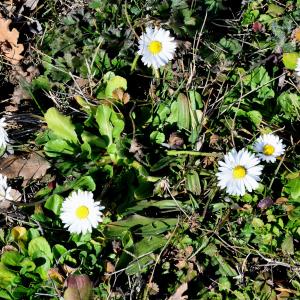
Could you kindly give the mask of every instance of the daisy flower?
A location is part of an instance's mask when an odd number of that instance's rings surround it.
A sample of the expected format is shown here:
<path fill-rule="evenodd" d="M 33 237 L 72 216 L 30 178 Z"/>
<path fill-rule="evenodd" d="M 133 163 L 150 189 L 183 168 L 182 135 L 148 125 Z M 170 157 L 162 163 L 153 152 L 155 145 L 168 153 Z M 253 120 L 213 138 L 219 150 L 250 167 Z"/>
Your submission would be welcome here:
<path fill-rule="evenodd" d="M 66 198 L 62 205 L 60 217 L 63 223 L 65 224 L 64 227 L 68 229 L 70 233 L 84 234 L 88 232 L 92 232 L 92 228 L 96 228 L 99 222 L 103 221 L 102 217 L 103 213 L 99 211 L 105 208 L 99 204 L 101 203 L 94 201 L 92 192 L 78 190 L 73 192 L 72 192 L 70 196 Z"/>
<path fill-rule="evenodd" d="M 176 43 L 173 37 L 170 36 L 170 32 L 161 28 L 160 29 L 156 28 L 146 27 L 146 33 L 142 34 L 139 40 L 139 47 L 138 54 L 142 56 L 142 62 L 149 67 L 152 66 L 155 70 L 167 64 L 171 59 L 172 61 L 176 48 Z"/>
<path fill-rule="evenodd" d="M 9 200 L 13 200 L 13 199 L 10 193 L 11 193 L 11 187 L 8 186 L 7 181 L 7 177 L 0 174 L 0 201 Z"/>
<path fill-rule="evenodd" d="M 7 132 L 6 132 L 5 128 L 7 124 L 5 122 L 5 118 L 1 118 L 0 121 L 0 149 L 5 149 L 9 141 Z"/>
<path fill-rule="evenodd" d="M 216 175 L 218 179 L 218 184 L 222 189 L 226 189 L 226 193 L 233 195 L 238 195 L 243 196 L 246 192 L 246 190 L 250 192 L 258 187 L 258 181 L 260 180 L 260 176 L 262 172 L 263 166 L 259 165 L 260 161 L 255 155 L 249 152 L 245 148 L 237 152 L 234 148 L 229 153 L 224 156 L 224 161 L 219 161 L 219 171 Z"/>
<path fill-rule="evenodd" d="M 300 78 L 300 56 L 297 60 L 297 64 L 295 69 L 297 76 L 299 76 Z"/>
<path fill-rule="evenodd" d="M 257 156 L 262 160 L 268 162 L 275 162 L 277 157 L 283 154 L 285 150 L 285 145 L 283 144 L 281 139 L 277 136 L 273 134 L 265 134 L 261 136 L 255 141 L 255 142 L 253 146 L 254 150 L 258 153 Z"/>

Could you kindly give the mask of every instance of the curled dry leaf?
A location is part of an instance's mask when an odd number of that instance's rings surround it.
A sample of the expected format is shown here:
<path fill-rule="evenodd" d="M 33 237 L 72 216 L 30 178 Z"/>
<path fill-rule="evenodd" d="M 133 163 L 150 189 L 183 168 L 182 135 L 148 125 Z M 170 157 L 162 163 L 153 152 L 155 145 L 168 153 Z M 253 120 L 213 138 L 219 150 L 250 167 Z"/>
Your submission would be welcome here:
<path fill-rule="evenodd" d="M 170 136 L 168 142 L 170 148 L 173 149 L 177 149 L 181 148 L 184 144 L 184 141 L 181 134 L 177 132 L 172 132 Z"/>
<path fill-rule="evenodd" d="M 23 182 L 22 186 L 26 186 L 29 180 L 42 178 L 46 173 L 46 171 L 51 167 L 48 161 L 40 155 L 32 151 L 27 158 L 26 157 L 11 155 L 5 158 L 0 161 L 0 172 L 9 178 L 23 177 Z"/>
<path fill-rule="evenodd" d="M 64 279 L 63 275 L 61 275 L 58 269 L 59 268 L 50 268 L 48 271 L 48 276 L 53 280 L 61 284 L 64 282 Z"/>
<path fill-rule="evenodd" d="M 151 295 L 155 295 L 159 293 L 159 286 L 154 282 L 149 282 L 147 285 L 149 290 L 149 294 Z"/>
<path fill-rule="evenodd" d="M 297 27 L 292 33 L 291 37 L 294 41 L 299 42 L 300 42 L 300 27 Z"/>
<path fill-rule="evenodd" d="M 11 21 L 10 19 L 4 19 L 0 14 L 0 54 L 4 56 L 4 58 L 14 65 L 18 64 L 21 59 L 24 57 L 20 55 L 23 52 L 24 48 L 23 44 L 18 44 L 19 32 L 15 28 L 11 30 L 9 28 Z"/>
<path fill-rule="evenodd" d="M 67 288 L 64 294 L 64 299 L 67 300 L 87 300 L 92 299 L 92 283 L 88 276 L 86 275 L 71 275 L 66 279 L 66 284 Z"/>

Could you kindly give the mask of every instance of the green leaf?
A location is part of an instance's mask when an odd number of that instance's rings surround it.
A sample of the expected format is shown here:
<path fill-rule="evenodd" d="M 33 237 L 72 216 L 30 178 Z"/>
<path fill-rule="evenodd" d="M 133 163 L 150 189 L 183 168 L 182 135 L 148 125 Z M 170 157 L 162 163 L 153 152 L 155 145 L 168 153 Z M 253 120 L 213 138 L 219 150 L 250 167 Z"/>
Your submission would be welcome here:
<path fill-rule="evenodd" d="M 106 144 L 105 141 L 98 136 L 87 131 L 83 131 L 83 132 L 81 136 L 82 140 L 86 143 L 87 143 L 92 146 L 95 146 L 99 148 L 106 148 Z"/>
<path fill-rule="evenodd" d="M 114 76 L 113 78 L 109 79 L 106 86 L 105 93 L 106 97 L 112 98 L 114 96 L 112 95 L 115 90 L 119 88 L 123 89 L 125 92 L 127 88 L 127 83 L 126 79 L 120 76 Z"/>
<path fill-rule="evenodd" d="M 126 272 L 129 275 L 140 273 L 144 271 L 146 266 L 150 262 L 154 260 L 152 254 L 156 250 L 164 246 L 167 241 L 165 237 L 161 236 L 151 236 L 143 239 L 127 248 L 126 249 L 127 253 L 123 253 L 121 256 L 116 269 L 122 268 L 127 265 Z M 132 255 L 127 254 L 132 252 Z"/>
<path fill-rule="evenodd" d="M 152 166 L 150 170 L 151 172 L 155 172 L 160 170 L 164 168 L 173 162 L 177 160 L 176 159 L 175 157 L 167 156 L 165 157 L 164 157 L 157 162 L 153 165 Z"/>
<path fill-rule="evenodd" d="M 105 104 L 103 104 L 98 106 L 96 114 L 96 120 L 98 124 L 100 133 L 103 137 L 106 143 L 106 145 L 108 145 L 112 143 L 112 137 L 113 127 L 110 121 L 110 116 L 111 118 L 112 111 L 111 107 Z"/>
<path fill-rule="evenodd" d="M 295 119 L 300 119 L 300 96 L 294 93 L 283 92 L 277 99 L 277 101 L 283 113 L 285 118 L 294 120 Z"/>
<path fill-rule="evenodd" d="M 201 193 L 201 188 L 199 176 L 197 172 L 193 170 L 192 170 L 188 172 L 186 176 L 186 189 L 196 195 L 200 195 Z"/>
<path fill-rule="evenodd" d="M 55 139 L 57 140 L 51 140 L 46 143 L 44 147 L 45 152 L 47 156 L 52 157 L 57 157 L 63 155 L 74 155 L 76 152 L 76 148 L 73 147 L 68 141 L 60 139 Z"/>
<path fill-rule="evenodd" d="M 170 114 L 166 120 L 166 122 L 170 123 L 171 124 L 177 123 L 178 117 L 178 103 L 177 101 L 173 101 L 171 105 L 171 109 Z"/>
<path fill-rule="evenodd" d="M 42 279 L 45 280 L 48 278 L 48 270 L 50 269 L 52 260 L 53 260 L 53 255 L 51 251 L 50 245 L 44 237 L 36 237 L 29 242 L 28 247 L 28 254 L 34 261 L 37 260 L 39 261 L 38 267 L 36 268 L 35 272 L 39 274 Z"/>
<path fill-rule="evenodd" d="M 261 66 L 256 68 L 251 72 L 251 73 L 243 77 L 244 84 L 251 87 L 251 89 L 254 89 L 258 87 L 258 86 L 262 86 L 268 83 L 271 79 L 265 67 Z"/>
<path fill-rule="evenodd" d="M 294 71 L 297 65 L 297 61 L 299 57 L 300 59 L 300 54 L 296 52 L 292 52 L 290 53 L 283 53 L 283 57 L 282 58 L 284 66 L 288 69 Z"/>
<path fill-rule="evenodd" d="M 292 200 L 296 201 L 300 201 L 300 177 L 296 177 L 288 181 L 287 185 L 285 186 L 286 190 L 290 195 L 292 199 Z"/>
<path fill-rule="evenodd" d="M 3 155 L 6 151 L 6 147 L 2 147 L 4 146 L 0 147 L 0 157 L 3 156 Z"/>
<path fill-rule="evenodd" d="M 165 140 L 165 136 L 164 133 L 157 131 L 153 131 L 150 135 L 150 140 L 158 144 L 162 144 Z"/>
<path fill-rule="evenodd" d="M 11 300 L 13 300 L 14 299 L 9 292 L 2 289 L 0 289 L 0 299 Z"/>
<path fill-rule="evenodd" d="M 255 229 L 262 228 L 264 225 L 264 223 L 260 218 L 254 217 L 251 224 L 252 224 L 252 225 Z"/>
<path fill-rule="evenodd" d="M 20 266 L 23 268 L 20 270 L 20 274 L 25 274 L 29 272 L 33 272 L 36 268 L 36 266 L 34 262 L 31 259 L 27 258 L 26 258 L 21 261 Z"/>
<path fill-rule="evenodd" d="M 53 108 L 48 109 L 45 115 L 45 119 L 49 128 L 59 137 L 66 140 L 74 143 L 78 143 L 78 140 L 77 135 L 75 131 L 75 127 L 71 121 L 70 117 L 65 116 L 59 112 L 56 108 L 52 107 Z"/>
<path fill-rule="evenodd" d="M 161 233 L 170 229 L 176 225 L 179 220 L 171 218 L 170 219 L 166 218 L 151 218 L 145 217 L 138 215 L 134 215 L 126 219 L 111 223 L 106 226 L 105 232 L 108 237 L 122 237 L 124 233 L 134 227 L 134 232 L 141 232 L 146 235 L 151 234 Z"/>
<path fill-rule="evenodd" d="M 44 206 L 48 209 L 52 211 L 54 214 L 59 215 L 62 204 L 62 203 L 64 199 L 62 196 L 55 194 L 53 195 L 51 195 L 47 200 Z"/>
<path fill-rule="evenodd" d="M 190 90 L 188 93 L 190 101 L 191 101 L 191 109 L 194 110 L 198 110 L 202 109 L 204 105 L 203 104 L 202 98 L 200 94 L 196 91 L 194 90 Z"/>
<path fill-rule="evenodd" d="M 177 124 L 180 129 L 184 129 L 189 130 L 190 128 L 190 124 L 191 120 L 190 115 L 190 104 L 188 99 L 184 94 L 180 93 L 178 96 L 177 100 L 178 104 L 178 109 Z"/>
<path fill-rule="evenodd" d="M 50 260 L 46 257 L 40 257 L 43 259 L 43 263 L 36 268 L 35 272 L 39 274 L 41 278 L 41 279 L 46 280 L 48 279 L 48 272 L 51 266 Z"/>
<path fill-rule="evenodd" d="M 230 39 L 222 38 L 219 43 L 225 49 L 234 55 L 235 55 L 241 52 L 242 51 L 242 47 L 238 41 L 234 39 Z"/>
<path fill-rule="evenodd" d="M 158 106 L 154 116 L 155 116 L 153 120 L 152 125 L 155 127 L 157 127 L 164 123 L 167 117 L 170 113 L 170 108 L 163 102 L 158 105 Z M 177 119 L 177 116 L 176 117 Z"/>
<path fill-rule="evenodd" d="M 103 0 L 94 0 L 89 3 L 89 8 L 96 9 L 97 9 L 101 7 L 102 7 L 102 3 L 101 1 Z"/>
<path fill-rule="evenodd" d="M 287 235 L 284 239 L 281 246 L 282 251 L 284 254 L 293 255 L 294 253 L 294 248 L 293 237 L 291 235 Z"/>
<path fill-rule="evenodd" d="M 286 10 L 282 7 L 273 3 L 270 3 L 268 6 L 268 8 L 267 13 L 272 16 L 275 17 L 282 15 L 285 11 Z"/>
<path fill-rule="evenodd" d="M 256 127 L 259 127 L 260 123 L 261 125 L 262 119 L 262 115 L 259 111 L 253 110 L 248 112 L 247 113 L 247 117 L 254 123 Z"/>
<path fill-rule="evenodd" d="M 113 126 L 113 128 L 112 135 L 114 139 L 119 139 L 123 130 L 124 130 L 125 124 L 123 120 L 122 119 L 122 115 L 113 111 L 112 110 L 111 118 L 111 122 Z"/>
<path fill-rule="evenodd" d="M 228 264 L 224 258 L 220 255 L 215 255 L 217 256 L 212 257 L 212 264 L 215 265 L 219 265 L 219 268 L 218 273 L 224 276 L 228 276 L 232 277 L 237 276 L 237 273 L 235 269 Z"/>
<path fill-rule="evenodd" d="M 48 242 L 47 241 L 44 237 L 36 237 L 29 242 L 28 247 L 28 255 L 34 259 L 41 257 L 45 257 L 52 261 L 53 257 L 53 255 L 51 251 L 51 249 Z"/>
<path fill-rule="evenodd" d="M 70 188 L 74 189 L 75 190 L 81 189 L 82 190 L 94 191 L 96 189 L 96 185 L 94 180 L 91 176 L 87 175 L 89 176 L 82 176 L 72 184 Z"/>
<path fill-rule="evenodd" d="M 229 292 L 231 288 L 231 284 L 227 277 L 220 277 L 218 281 L 219 281 L 219 290 L 222 291 L 227 291 Z"/>
<path fill-rule="evenodd" d="M 55 258 L 56 259 L 60 259 L 62 255 L 63 255 L 69 251 L 62 245 L 58 244 L 56 244 L 55 246 L 54 244 L 53 250 L 53 254 Z"/>
<path fill-rule="evenodd" d="M 32 80 L 32 83 L 33 89 L 37 90 L 39 89 L 47 91 L 50 91 L 52 86 L 47 76 L 42 75 Z"/>
<path fill-rule="evenodd" d="M 136 258 L 141 257 L 141 258 L 132 265 L 131 264 L 127 270 L 126 268 L 126 273 L 129 275 L 133 275 L 135 274 L 144 268 L 150 261 L 154 261 L 151 251 L 152 252 L 164 246 L 167 242 L 166 238 L 157 236 L 152 236 L 150 237 L 144 238 L 144 239 L 137 243 L 135 243 L 130 249 L 126 250 L 130 252 L 132 251 Z M 143 255 L 148 253 L 151 252 L 147 256 L 143 256 Z"/>
<path fill-rule="evenodd" d="M 21 278 L 15 273 L 11 271 L 1 262 L 0 263 L 0 287 L 6 289 L 21 282 Z"/>
<path fill-rule="evenodd" d="M 7 251 L 3 253 L 1 257 L 1 262 L 7 266 L 19 266 L 21 261 L 24 259 L 24 256 L 17 251 Z"/>
<path fill-rule="evenodd" d="M 152 200 L 144 200 L 142 201 L 138 201 L 136 205 L 132 207 L 126 209 L 126 213 L 135 213 L 138 211 L 140 211 L 146 208 L 152 207 L 156 207 L 162 210 L 179 210 L 179 207 L 177 206 L 181 206 L 181 202 L 177 200 L 177 204 L 174 200 L 162 200 L 158 201 Z"/>

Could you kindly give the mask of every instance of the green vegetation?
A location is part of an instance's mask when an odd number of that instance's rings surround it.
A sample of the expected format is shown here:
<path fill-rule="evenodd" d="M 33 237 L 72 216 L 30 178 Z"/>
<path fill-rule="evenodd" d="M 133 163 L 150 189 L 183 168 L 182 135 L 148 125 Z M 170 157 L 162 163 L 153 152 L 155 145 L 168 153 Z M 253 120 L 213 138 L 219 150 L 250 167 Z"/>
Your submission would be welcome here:
<path fill-rule="evenodd" d="M 37 151 L 52 164 L 46 175 L 30 182 L 22 189 L 25 194 L 34 186 L 27 203 L 19 202 L 12 212 L 3 212 L 7 221 L 0 229 L 0 299 L 151 299 L 200 299 L 298 299 L 300 295 L 300 154 L 299 150 L 300 100 L 300 78 L 295 71 L 300 53 L 300 1 L 237 1 L 186 0 L 114 1 L 94 0 L 70 10 L 58 1 L 40 2 L 34 12 L 43 29 L 43 34 L 34 36 L 32 58 L 41 72 L 26 86 L 36 118 L 42 118 L 44 126 L 15 149 L 15 154 L 20 155 L 24 149 Z M 218 162 L 233 148 L 253 150 L 253 144 L 259 135 L 273 133 L 282 139 L 286 151 L 272 163 L 265 163 L 258 188 L 241 196 L 228 194 L 217 185 Z M 71 234 L 64 226 L 60 217 L 63 200 L 76 190 L 93 191 L 94 199 L 104 205 L 103 220 L 90 234 Z M 156 25 L 170 31 L 177 44 L 175 58 L 157 71 L 145 66 L 137 54 L 139 37 L 147 27 Z"/>

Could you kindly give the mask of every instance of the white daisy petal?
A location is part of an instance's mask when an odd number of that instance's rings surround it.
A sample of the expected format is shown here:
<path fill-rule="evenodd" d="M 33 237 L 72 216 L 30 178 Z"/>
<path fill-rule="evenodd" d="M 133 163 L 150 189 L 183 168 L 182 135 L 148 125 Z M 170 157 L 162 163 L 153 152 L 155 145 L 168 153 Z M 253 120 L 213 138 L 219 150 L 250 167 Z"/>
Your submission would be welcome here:
<path fill-rule="evenodd" d="M 13 200 L 12 196 L 11 195 L 11 187 L 8 186 L 7 181 L 7 177 L 1 174 L 0 175 L 0 201 L 9 200 Z"/>
<path fill-rule="evenodd" d="M 297 59 L 297 64 L 295 69 L 297 76 L 300 76 L 300 58 Z"/>
<path fill-rule="evenodd" d="M 273 134 L 265 134 L 261 136 L 254 142 L 253 147 L 256 152 L 257 152 L 257 156 L 263 161 L 270 162 L 275 162 L 277 157 L 282 155 L 284 153 L 285 149 L 285 145 L 283 144 L 281 139 L 277 136 Z"/>
<path fill-rule="evenodd" d="M 70 196 L 66 198 L 62 205 L 60 217 L 63 223 L 64 223 L 64 227 L 68 229 L 70 233 L 84 234 L 88 232 L 92 232 L 92 228 L 96 228 L 102 220 L 103 213 L 100 211 L 104 209 L 104 206 L 101 206 L 99 202 L 95 202 L 93 198 L 93 194 L 91 192 L 78 190 L 73 192 Z"/>
<path fill-rule="evenodd" d="M 156 69 L 167 64 L 169 60 L 173 59 L 176 49 L 176 43 L 173 37 L 170 37 L 170 32 L 165 30 L 161 28 L 160 29 L 156 28 L 147 27 L 146 32 L 141 35 L 139 42 L 138 50 L 138 54 L 142 56 L 142 61 L 145 65 L 149 67 L 151 66 Z"/>
<path fill-rule="evenodd" d="M 5 122 L 5 118 L 1 118 L 0 121 L 0 150 L 4 148 L 4 149 L 6 148 L 8 143 L 9 143 L 9 140 L 8 135 L 5 129 L 5 128 L 7 125 Z"/>
<path fill-rule="evenodd" d="M 242 196 L 246 193 L 246 191 L 250 192 L 258 187 L 259 176 L 261 175 L 263 166 L 259 165 L 260 162 L 259 159 L 245 149 L 243 149 L 237 152 L 236 149 L 232 149 L 229 153 L 224 156 L 224 161 L 219 161 L 219 166 L 218 170 L 219 172 L 215 175 L 218 179 L 218 186 L 222 189 L 226 189 L 227 194 Z"/>

